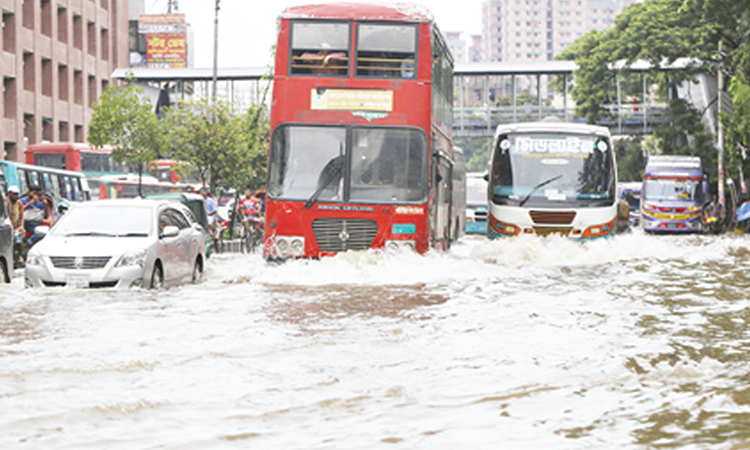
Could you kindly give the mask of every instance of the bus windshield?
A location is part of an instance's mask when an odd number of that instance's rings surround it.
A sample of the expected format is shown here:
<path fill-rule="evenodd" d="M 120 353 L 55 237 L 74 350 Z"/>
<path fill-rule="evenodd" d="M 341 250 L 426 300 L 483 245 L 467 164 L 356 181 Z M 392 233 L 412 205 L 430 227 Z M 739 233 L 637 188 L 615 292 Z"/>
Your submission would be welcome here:
<path fill-rule="evenodd" d="M 549 207 L 569 206 L 574 207 L 588 207 L 612 205 L 615 198 L 615 171 L 611 145 L 606 138 L 592 135 L 563 133 L 521 133 L 499 136 L 492 171 L 492 201 L 497 204 L 518 206 Z"/>
<path fill-rule="evenodd" d="M 643 199 L 653 201 L 673 201 L 702 202 L 701 180 L 685 179 L 646 179 L 644 185 Z"/>
<path fill-rule="evenodd" d="M 383 202 L 390 203 L 423 201 L 426 197 L 427 169 L 427 149 L 424 134 L 417 129 L 325 126 L 282 126 L 275 131 L 271 159 L 269 193 L 272 197 L 297 200 L 352 202 Z"/>

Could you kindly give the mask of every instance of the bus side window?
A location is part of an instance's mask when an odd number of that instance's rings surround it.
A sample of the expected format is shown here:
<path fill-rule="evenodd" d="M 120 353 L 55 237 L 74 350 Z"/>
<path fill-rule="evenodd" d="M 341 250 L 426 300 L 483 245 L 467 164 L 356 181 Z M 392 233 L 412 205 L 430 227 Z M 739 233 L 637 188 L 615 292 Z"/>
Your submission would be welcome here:
<path fill-rule="evenodd" d="M 80 179 L 78 178 L 72 178 L 73 194 L 73 199 L 76 201 L 83 201 L 84 199 L 83 200 L 82 190 L 80 184 Z"/>
<path fill-rule="evenodd" d="M 69 177 L 67 176 L 63 176 L 64 188 L 64 197 L 68 200 L 73 200 L 73 194 L 71 181 Z"/>
<path fill-rule="evenodd" d="M 26 170 L 22 169 L 17 169 L 18 180 L 19 184 L 19 188 L 22 194 L 28 192 L 28 186 L 26 174 Z"/>
<path fill-rule="evenodd" d="M 47 193 L 51 195 L 53 195 L 53 189 L 52 182 L 50 174 L 45 172 L 46 173 L 42 173 L 42 179 L 43 183 L 42 190 Z"/>
<path fill-rule="evenodd" d="M 57 174 L 50 174 L 51 184 L 51 191 L 54 197 L 58 198 L 61 197 L 60 182 L 60 176 Z"/>
<path fill-rule="evenodd" d="M 31 170 L 27 172 L 28 181 L 28 185 L 31 186 L 36 186 L 40 188 L 44 188 L 43 187 L 41 183 L 39 172 Z"/>

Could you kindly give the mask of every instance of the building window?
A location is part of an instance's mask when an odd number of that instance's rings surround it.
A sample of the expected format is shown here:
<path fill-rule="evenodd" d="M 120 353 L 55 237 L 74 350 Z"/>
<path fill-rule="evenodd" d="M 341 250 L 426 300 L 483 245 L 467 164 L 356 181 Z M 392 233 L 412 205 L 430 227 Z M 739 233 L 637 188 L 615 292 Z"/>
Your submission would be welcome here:
<path fill-rule="evenodd" d="M 53 36 L 52 35 L 52 5 L 50 0 L 41 0 L 41 33 L 49 37 Z"/>
<path fill-rule="evenodd" d="M 4 157 L 3 159 L 9 160 L 13 160 L 17 159 L 16 150 L 16 146 L 15 142 L 10 142 L 6 141 L 4 144 Z"/>
<path fill-rule="evenodd" d="M 83 105 L 83 76 L 82 71 L 78 70 L 74 70 L 74 103 Z"/>
<path fill-rule="evenodd" d="M 104 78 L 101 82 L 101 93 L 103 94 L 107 89 L 109 85 L 109 81 L 105 79 Z"/>
<path fill-rule="evenodd" d="M 64 121 L 60 121 L 58 126 L 59 130 L 58 135 L 58 140 L 62 142 L 67 142 L 70 140 L 68 123 Z"/>
<path fill-rule="evenodd" d="M 82 16 L 74 14 L 73 19 L 73 39 L 74 47 L 78 49 L 82 49 L 83 36 L 82 21 Z"/>
<path fill-rule="evenodd" d="M 16 47 L 15 42 L 16 38 L 15 23 L 15 15 L 9 12 L 3 11 L 3 50 L 10 53 L 15 53 L 15 49 Z"/>
<path fill-rule="evenodd" d="M 58 7 L 57 17 L 58 35 L 58 41 L 64 43 L 68 43 L 68 30 L 67 9 L 63 7 Z"/>
<path fill-rule="evenodd" d="M 24 136 L 26 137 L 28 144 L 36 144 L 36 135 L 35 118 L 33 114 L 24 114 Z"/>
<path fill-rule="evenodd" d="M 88 53 L 93 56 L 96 56 L 96 26 L 94 22 L 88 22 L 87 27 L 87 45 Z"/>
<path fill-rule="evenodd" d="M 101 40 L 100 38 L 101 46 L 101 58 L 106 61 L 109 60 L 109 31 L 105 28 L 101 28 Z"/>
<path fill-rule="evenodd" d="M 31 52 L 27 52 L 25 51 L 23 55 L 23 62 L 24 84 L 24 89 L 29 91 L 33 91 L 35 87 L 35 77 L 34 54 Z"/>
<path fill-rule="evenodd" d="M 34 29 L 34 19 L 35 21 L 34 12 L 34 0 L 22 0 L 22 16 L 23 26 L 27 28 Z"/>
<path fill-rule="evenodd" d="M 100 0 L 101 8 L 102 8 L 106 10 L 110 9 L 109 8 L 108 0 Z"/>
<path fill-rule="evenodd" d="M 75 125 L 74 128 L 74 138 L 75 142 L 79 142 L 79 143 L 84 141 L 83 126 L 81 125 Z"/>
<path fill-rule="evenodd" d="M 68 101 L 69 97 L 69 87 L 68 70 L 68 66 L 63 64 L 58 65 L 58 92 L 59 100 L 64 101 Z"/>
<path fill-rule="evenodd" d="M 52 96 L 53 86 L 52 65 L 52 61 L 47 58 L 42 58 L 41 64 L 42 88 L 42 94 L 46 96 Z"/>
<path fill-rule="evenodd" d="M 44 117 L 42 120 L 42 141 L 52 142 L 54 140 L 53 131 L 53 119 Z"/>
<path fill-rule="evenodd" d="M 97 89 L 96 78 L 92 75 L 88 75 L 88 106 L 91 107 L 96 102 L 97 98 Z"/>
<path fill-rule="evenodd" d="M 15 78 L 8 77 L 4 77 L 3 86 L 4 118 L 16 118 L 17 97 Z"/>

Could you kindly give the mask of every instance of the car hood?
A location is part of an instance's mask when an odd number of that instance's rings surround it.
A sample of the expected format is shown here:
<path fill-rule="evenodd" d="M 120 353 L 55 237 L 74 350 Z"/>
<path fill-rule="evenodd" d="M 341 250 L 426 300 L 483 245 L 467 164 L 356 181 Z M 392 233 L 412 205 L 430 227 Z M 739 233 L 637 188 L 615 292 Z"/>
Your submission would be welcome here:
<path fill-rule="evenodd" d="M 74 236 L 67 237 L 50 235 L 46 237 L 36 244 L 32 250 L 35 253 L 51 256 L 116 256 L 131 251 L 136 251 L 141 250 L 154 243 L 154 237 L 108 237 Z"/>

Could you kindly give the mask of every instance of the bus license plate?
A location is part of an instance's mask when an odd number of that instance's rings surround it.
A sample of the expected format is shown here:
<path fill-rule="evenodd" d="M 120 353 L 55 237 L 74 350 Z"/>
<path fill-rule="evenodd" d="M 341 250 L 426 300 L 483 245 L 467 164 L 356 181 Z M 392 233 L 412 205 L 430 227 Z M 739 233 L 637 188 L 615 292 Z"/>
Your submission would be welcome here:
<path fill-rule="evenodd" d="M 66 276 L 66 286 L 73 288 L 88 288 L 90 284 L 88 277 L 84 276 Z"/>

